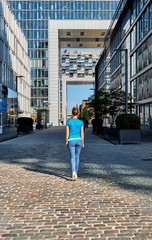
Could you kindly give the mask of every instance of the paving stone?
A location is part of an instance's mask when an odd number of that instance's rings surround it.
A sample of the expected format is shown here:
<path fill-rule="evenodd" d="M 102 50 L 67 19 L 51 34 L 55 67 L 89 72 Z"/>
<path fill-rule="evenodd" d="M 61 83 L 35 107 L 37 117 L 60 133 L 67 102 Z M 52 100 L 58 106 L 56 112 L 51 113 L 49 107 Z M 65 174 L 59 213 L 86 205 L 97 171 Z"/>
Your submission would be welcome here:
<path fill-rule="evenodd" d="M 138 145 L 113 145 L 100 138 L 88 132 L 85 133 L 85 149 L 83 149 L 81 155 L 79 176 L 76 182 L 71 182 L 71 171 L 69 153 L 64 146 L 65 132 L 64 128 L 53 128 L 14 139 L 4 143 L 0 143 L 0 172 L 0 240 L 6 240 L 57 239 L 66 240 L 77 239 L 94 240 L 98 239 L 105 240 L 115 240 L 152 239 L 152 163 L 140 160 L 143 158 L 147 158 L 151 156 L 152 152 L 151 144 L 146 143 Z"/>

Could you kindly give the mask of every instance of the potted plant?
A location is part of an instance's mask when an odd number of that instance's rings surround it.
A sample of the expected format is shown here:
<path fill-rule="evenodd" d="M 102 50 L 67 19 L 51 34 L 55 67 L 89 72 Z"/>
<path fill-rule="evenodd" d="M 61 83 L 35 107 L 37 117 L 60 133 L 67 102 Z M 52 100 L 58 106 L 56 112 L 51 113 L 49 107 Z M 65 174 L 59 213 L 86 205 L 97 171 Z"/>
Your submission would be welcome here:
<path fill-rule="evenodd" d="M 28 117 L 22 117 L 18 118 L 18 132 L 29 132 L 29 131 L 33 132 L 33 119 Z"/>
<path fill-rule="evenodd" d="M 127 143 L 140 143 L 140 127 L 141 123 L 140 122 L 140 118 L 135 114 L 121 114 L 117 116 L 116 121 L 116 125 L 119 130 L 119 140 L 120 144 Z"/>

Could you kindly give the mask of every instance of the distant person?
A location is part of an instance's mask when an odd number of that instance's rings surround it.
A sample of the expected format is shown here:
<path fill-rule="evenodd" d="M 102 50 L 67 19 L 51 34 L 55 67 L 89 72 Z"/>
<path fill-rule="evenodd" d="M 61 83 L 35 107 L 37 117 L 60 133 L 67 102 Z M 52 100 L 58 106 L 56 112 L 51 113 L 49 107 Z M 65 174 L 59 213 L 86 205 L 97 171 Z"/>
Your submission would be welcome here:
<path fill-rule="evenodd" d="M 96 120 L 94 119 L 92 119 L 92 127 L 93 125 L 92 131 L 93 133 L 96 132 Z"/>
<path fill-rule="evenodd" d="M 68 120 L 66 126 L 66 147 L 69 149 L 71 157 L 72 176 L 72 180 L 75 181 L 76 181 L 78 172 L 79 164 L 79 159 L 80 153 L 82 148 L 84 148 L 84 126 L 83 121 L 78 119 L 78 115 L 79 113 L 77 108 L 75 106 L 72 110 L 72 119 Z"/>
<path fill-rule="evenodd" d="M 85 120 L 85 125 L 87 129 L 88 127 L 88 120 Z"/>

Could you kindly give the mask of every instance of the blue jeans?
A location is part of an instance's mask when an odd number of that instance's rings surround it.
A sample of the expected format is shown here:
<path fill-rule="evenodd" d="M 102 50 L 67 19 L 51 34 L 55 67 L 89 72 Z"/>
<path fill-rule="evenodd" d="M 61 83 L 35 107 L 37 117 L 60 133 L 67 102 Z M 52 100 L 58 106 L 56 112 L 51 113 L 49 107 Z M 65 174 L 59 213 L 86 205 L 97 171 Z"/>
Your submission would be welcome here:
<path fill-rule="evenodd" d="M 71 157 L 71 162 L 72 172 L 74 172 L 75 170 L 76 174 L 78 173 L 79 163 L 79 158 L 82 147 L 82 142 L 81 140 L 76 142 L 71 142 L 69 141 L 68 145 Z"/>

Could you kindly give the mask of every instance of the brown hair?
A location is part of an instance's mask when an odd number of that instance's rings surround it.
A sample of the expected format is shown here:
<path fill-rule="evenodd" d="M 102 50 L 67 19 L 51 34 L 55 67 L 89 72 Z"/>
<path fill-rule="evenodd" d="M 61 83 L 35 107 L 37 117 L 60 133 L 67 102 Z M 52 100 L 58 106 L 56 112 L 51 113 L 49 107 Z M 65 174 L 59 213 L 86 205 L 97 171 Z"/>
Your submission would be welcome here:
<path fill-rule="evenodd" d="M 72 115 L 77 116 L 79 113 L 78 109 L 75 107 L 73 107 L 72 111 Z"/>

